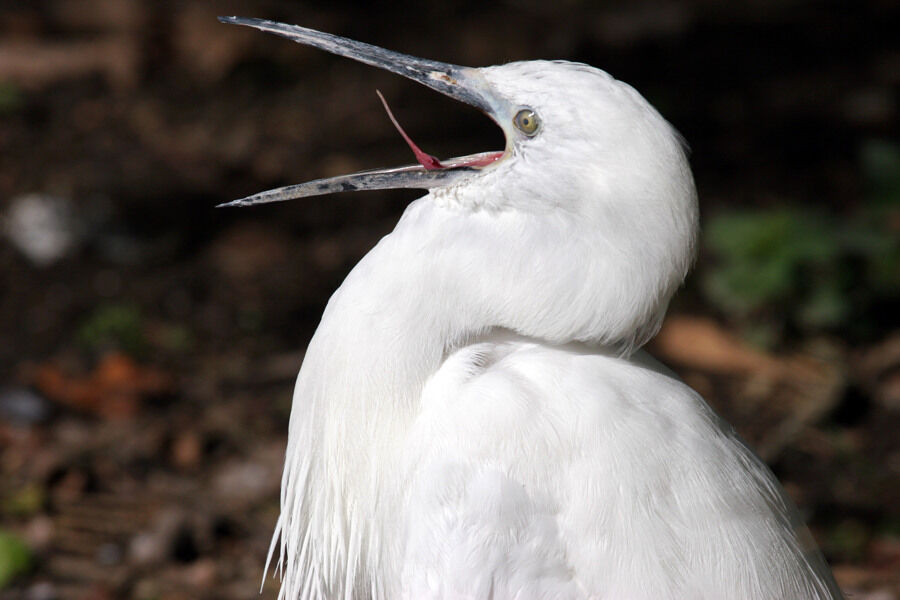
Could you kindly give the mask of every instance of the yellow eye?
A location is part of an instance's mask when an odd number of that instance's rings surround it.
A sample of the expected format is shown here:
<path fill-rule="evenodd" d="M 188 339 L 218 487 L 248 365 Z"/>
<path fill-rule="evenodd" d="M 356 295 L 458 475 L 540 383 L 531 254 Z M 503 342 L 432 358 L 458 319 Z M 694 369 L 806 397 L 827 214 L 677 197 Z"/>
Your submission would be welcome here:
<path fill-rule="evenodd" d="M 513 122 L 517 128 L 528 136 L 532 136 L 536 134 L 540 125 L 540 120 L 535 112 L 529 109 L 521 109 L 514 117 Z"/>

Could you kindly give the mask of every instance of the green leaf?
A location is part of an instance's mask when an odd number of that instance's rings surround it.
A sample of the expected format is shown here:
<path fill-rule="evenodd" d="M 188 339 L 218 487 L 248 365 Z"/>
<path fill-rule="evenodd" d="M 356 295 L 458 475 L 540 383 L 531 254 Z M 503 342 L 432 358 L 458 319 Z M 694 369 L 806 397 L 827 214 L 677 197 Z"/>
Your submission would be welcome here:
<path fill-rule="evenodd" d="M 46 501 L 46 492 L 40 485 L 32 483 L 19 489 L 5 497 L 0 505 L 4 514 L 22 517 L 32 515 L 40 511 L 43 507 Z"/>
<path fill-rule="evenodd" d="M 900 201 L 900 145 L 886 140 L 869 140 L 863 146 L 861 152 L 861 166 L 867 189 L 867 198 L 871 204 L 882 205 L 897 205 Z"/>
<path fill-rule="evenodd" d="M 96 351 L 106 349 L 110 347 L 123 351 L 134 356 L 142 353 L 147 345 L 144 336 L 142 318 L 140 312 L 136 307 L 125 304 L 110 304 L 97 307 L 82 323 L 78 332 L 78 339 L 85 346 L 91 350 Z"/>
<path fill-rule="evenodd" d="M 14 112 L 20 109 L 24 104 L 22 93 L 14 84 L 7 82 L 0 81 L 0 115 L 6 115 Z"/>
<path fill-rule="evenodd" d="M 29 570 L 32 563 L 32 555 L 25 543 L 17 537 L 0 530 L 0 589 L 6 587 L 13 579 Z"/>
<path fill-rule="evenodd" d="M 818 287 L 811 290 L 811 295 L 806 302 L 802 304 L 798 310 L 799 321 L 809 329 L 818 329 L 836 326 L 843 322 L 850 314 L 850 304 L 845 294 L 835 287 Z"/>

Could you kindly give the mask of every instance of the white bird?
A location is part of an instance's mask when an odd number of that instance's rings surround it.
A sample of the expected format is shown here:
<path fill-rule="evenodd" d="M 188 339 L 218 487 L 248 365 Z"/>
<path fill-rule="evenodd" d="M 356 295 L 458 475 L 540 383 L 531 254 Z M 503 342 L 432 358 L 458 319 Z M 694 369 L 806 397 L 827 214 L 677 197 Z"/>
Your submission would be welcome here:
<path fill-rule="evenodd" d="M 281 512 L 269 557 L 279 547 L 280 599 L 404 599 L 789 600 L 842 598 L 840 590 L 785 493 L 765 465 L 695 392 L 638 349 L 657 332 L 669 301 L 691 266 L 698 230 L 697 192 L 679 135 L 636 90 L 590 65 L 533 60 L 483 68 L 468 68 L 416 58 L 309 29 L 262 20 L 227 17 L 221 21 L 246 25 L 398 73 L 486 112 L 506 133 L 505 150 L 440 161 L 415 149 L 422 165 L 364 172 L 264 192 L 229 204 L 246 205 L 347 190 L 410 187 L 430 190 L 407 208 L 395 229 L 361 260 L 330 300 L 306 354 L 295 387 L 281 497 Z"/>

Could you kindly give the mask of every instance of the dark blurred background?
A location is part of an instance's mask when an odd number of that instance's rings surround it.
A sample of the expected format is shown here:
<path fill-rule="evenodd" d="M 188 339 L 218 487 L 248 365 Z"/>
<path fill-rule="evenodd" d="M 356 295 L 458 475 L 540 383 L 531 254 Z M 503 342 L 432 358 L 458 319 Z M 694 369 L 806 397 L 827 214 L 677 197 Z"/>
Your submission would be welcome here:
<path fill-rule="evenodd" d="M 259 1 L 40 0 L 0 3 L 0 548 L 0 599 L 254 598 L 275 517 L 292 382 L 326 299 L 358 259 L 389 230 L 416 192 L 347 194 L 242 210 L 215 210 L 215 204 L 275 186 L 366 168 L 410 163 L 413 159 L 381 109 L 374 90 L 382 89 L 406 129 L 427 151 L 443 157 L 503 147 L 502 134 L 482 115 L 404 79 L 252 30 L 217 23 L 216 14 L 255 16 L 297 23 L 421 56 L 475 67 L 531 58 L 559 58 L 593 63 L 640 90 L 690 142 L 704 220 L 702 256 L 651 349 L 728 418 L 770 464 L 802 509 L 840 582 L 857 599 L 900 599 L 900 435 L 900 8 L 896 2 L 708 1 L 607 2 L 536 1 L 355 4 Z"/>

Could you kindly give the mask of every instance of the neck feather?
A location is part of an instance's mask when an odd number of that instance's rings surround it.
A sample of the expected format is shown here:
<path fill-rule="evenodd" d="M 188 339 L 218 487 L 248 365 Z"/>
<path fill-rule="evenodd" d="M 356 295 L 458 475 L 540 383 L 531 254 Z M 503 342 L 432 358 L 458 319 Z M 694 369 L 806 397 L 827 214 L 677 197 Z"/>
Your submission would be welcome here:
<path fill-rule="evenodd" d="M 420 393 L 427 378 L 439 368 L 446 351 L 461 340 L 478 333 L 477 328 L 463 328 L 461 323 L 478 323 L 452 287 L 452 277 L 436 265 L 428 242 L 414 232 L 426 230 L 421 223 L 404 226 L 406 220 L 431 217 L 412 209 L 392 234 L 385 237 L 354 269 L 332 297 L 308 349 L 295 387 L 282 489 L 282 512 L 276 533 L 281 535 L 282 595 L 301 598 L 303 573 L 317 573 L 312 577 L 321 582 L 323 598 L 350 594 L 358 584 L 357 575 L 380 562 L 382 532 L 370 530 L 374 523 L 389 523 L 395 498 L 391 497 L 394 456 L 416 414 Z M 449 304 L 461 308 L 447 311 L 435 309 Z"/>
<path fill-rule="evenodd" d="M 276 535 L 281 532 L 282 595 L 301 598 L 303 592 L 331 598 L 353 593 L 363 579 L 361 572 L 382 572 L 382 542 L 387 536 L 371 527 L 391 527 L 397 495 L 404 488 L 394 471 L 398 449 L 418 411 L 421 389 L 449 351 L 494 327 L 555 344 L 577 341 L 614 348 L 631 345 L 636 331 L 654 327 L 685 268 L 676 257 L 652 254 L 657 244 L 631 244 L 613 235 L 598 237 L 591 224 L 572 219 L 567 213 L 535 214 L 519 211 L 464 210 L 427 196 L 411 204 L 398 225 L 354 269 L 330 301 L 306 354 L 295 389 L 281 499 L 282 511 Z"/>

